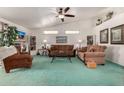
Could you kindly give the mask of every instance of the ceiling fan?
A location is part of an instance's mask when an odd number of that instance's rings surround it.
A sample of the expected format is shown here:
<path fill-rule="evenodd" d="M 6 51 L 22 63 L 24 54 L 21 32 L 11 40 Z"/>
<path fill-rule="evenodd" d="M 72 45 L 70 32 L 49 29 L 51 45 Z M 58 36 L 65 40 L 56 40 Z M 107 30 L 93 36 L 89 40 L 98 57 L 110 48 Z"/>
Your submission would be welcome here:
<path fill-rule="evenodd" d="M 70 7 L 65 7 L 67 8 L 59 8 L 57 12 L 58 14 L 56 17 L 60 18 L 62 22 L 64 22 L 64 18 L 67 17 L 75 17 L 75 15 L 69 14 L 66 13 L 70 10 Z"/>

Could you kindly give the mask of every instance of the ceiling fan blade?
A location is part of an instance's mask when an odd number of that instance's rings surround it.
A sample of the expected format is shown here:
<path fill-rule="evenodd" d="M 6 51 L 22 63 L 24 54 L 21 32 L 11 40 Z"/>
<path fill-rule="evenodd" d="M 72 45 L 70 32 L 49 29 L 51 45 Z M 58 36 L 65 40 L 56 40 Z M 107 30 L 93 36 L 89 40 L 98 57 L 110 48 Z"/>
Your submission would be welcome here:
<path fill-rule="evenodd" d="M 70 17 L 75 17 L 75 15 L 66 14 L 63 16 Z"/>
<path fill-rule="evenodd" d="M 60 8 L 58 13 L 61 14 L 62 14 L 62 12 L 63 8 Z"/>
<path fill-rule="evenodd" d="M 64 22 L 64 18 L 61 18 L 61 21 Z"/>
<path fill-rule="evenodd" d="M 66 13 L 70 8 L 71 7 L 67 7 L 64 9 L 64 13 Z"/>

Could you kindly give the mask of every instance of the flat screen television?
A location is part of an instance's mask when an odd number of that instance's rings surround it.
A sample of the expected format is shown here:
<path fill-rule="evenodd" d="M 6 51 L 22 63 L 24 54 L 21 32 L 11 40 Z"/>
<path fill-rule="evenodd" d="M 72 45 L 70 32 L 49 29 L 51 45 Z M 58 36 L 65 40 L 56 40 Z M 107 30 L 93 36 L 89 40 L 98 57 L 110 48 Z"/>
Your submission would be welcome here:
<path fill-rule="evenodd" d="M 26 33 L 22 31 L 18 31 L 18 38 L 20 39 L 24 39 L 24 38 L 26 34 Z"/>

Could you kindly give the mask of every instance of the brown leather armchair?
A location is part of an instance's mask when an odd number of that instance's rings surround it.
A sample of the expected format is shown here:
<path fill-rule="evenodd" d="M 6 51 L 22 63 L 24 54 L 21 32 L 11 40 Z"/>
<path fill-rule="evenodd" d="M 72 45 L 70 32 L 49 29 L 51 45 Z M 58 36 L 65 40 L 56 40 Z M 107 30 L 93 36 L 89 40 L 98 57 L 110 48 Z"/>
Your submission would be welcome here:
<path fill-rule="evenodd" d="M 20 68 L 31 68 L 32 64 L 32 59 L 33 59 L 31 55 L 27 54 L 15 54 L 13 55 L 8 57 L 4 59 L 3 58 L 3 62 L 5 69 L 6 73 L 9 73 L 11 69 Z"/>
<path fill-rule="evenodd" d="M 104 57 L 105 59 L 105 52 L 106 46 L 94 45 L 90 45 L 92 46 L 83 47 L 82 49 L 78 50 L 78 57 L 85 62 L 86 65 L 86 60 L 89 59 L 91 59 L 95 61 L 97 65 L 98 64 L 105 64 Z"/>

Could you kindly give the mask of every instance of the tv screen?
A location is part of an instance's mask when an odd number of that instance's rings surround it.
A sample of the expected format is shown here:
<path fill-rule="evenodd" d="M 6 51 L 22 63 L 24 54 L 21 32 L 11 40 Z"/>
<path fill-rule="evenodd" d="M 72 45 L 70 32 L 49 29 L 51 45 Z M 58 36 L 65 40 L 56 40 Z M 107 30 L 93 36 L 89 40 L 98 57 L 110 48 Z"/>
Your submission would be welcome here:
<path fill-rule="evenodd" d="M 18 31 L 18 37 L 19 39 L 23 39 L 25 37 L 26 33 L 21 31 Z"/>

